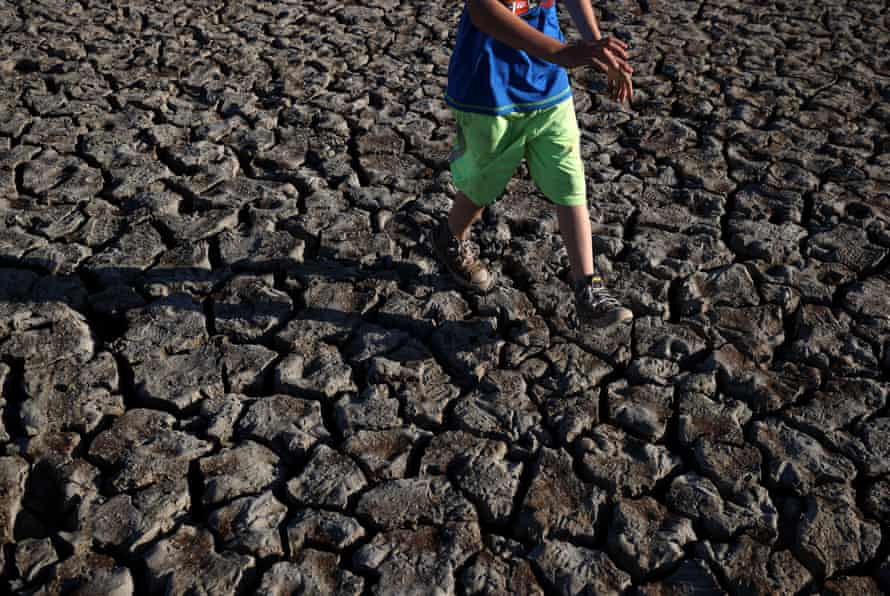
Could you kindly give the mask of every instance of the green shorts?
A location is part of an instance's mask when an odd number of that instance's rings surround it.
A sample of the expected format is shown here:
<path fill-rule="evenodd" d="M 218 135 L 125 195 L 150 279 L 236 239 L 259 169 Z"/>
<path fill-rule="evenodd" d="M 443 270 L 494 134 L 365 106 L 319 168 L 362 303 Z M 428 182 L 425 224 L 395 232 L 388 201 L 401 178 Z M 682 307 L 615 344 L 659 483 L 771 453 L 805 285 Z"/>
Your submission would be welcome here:
<path fill-rule="evenodd" d="M 455 186 L 479 206 L 489 205 L 499 198 L 523 158 L 527 160 L 530 173 L 539 190 L 552 202 L 559 205 L 573 206 L 587 203 L 584 169 L 580 151 L 580 135 L 575 114 L 573 100 L 569 99 L 546 109 L 495 116 L 468 112 L 452 109 L 458 128 L 457 139 L 450 158 L 450 166 Z"/>

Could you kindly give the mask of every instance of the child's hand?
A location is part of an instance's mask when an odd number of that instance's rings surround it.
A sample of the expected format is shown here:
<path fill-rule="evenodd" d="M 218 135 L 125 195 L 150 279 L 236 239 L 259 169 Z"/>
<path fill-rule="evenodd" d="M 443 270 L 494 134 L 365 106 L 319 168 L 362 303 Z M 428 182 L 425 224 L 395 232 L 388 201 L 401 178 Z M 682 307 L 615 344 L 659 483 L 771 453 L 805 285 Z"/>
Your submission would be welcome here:
<path fill-rule="evenodd" d="M 627 63 L 626 43 L 615 37 L 605 37 L 599 40 L 575 43 L 564 46 L 554 57 L 552 61 L 566 68 L 572 68 L 584 66 L 594 66 L 604 73 L 608 73 L 610 68 L 620 69 L 632 71 Z"/>
<path fill-rule="evenodd" d="M 608 90 L 611 98 L 620 103 L 626 100 L 629 105 L 633 91 L 633 87 L 631 78 L 633 70 L 625 61 L 624 65 L 626 69 L 621 67 L 613 68 L 610 64 L 606 73 L 608 81 Z"/>

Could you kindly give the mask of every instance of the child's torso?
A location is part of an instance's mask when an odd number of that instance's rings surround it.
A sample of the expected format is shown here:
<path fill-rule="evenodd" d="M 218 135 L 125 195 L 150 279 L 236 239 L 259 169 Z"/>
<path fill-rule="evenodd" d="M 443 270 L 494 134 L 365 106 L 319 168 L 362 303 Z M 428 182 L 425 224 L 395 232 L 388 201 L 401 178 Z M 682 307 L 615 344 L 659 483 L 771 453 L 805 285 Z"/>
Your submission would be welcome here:
<path fill-rule="evenodd" d="M 453 108 L 480 113 L 499 114 L 547 108 L 566 99 L 571 95 L 566 71 L 557 65 L 531 56 L 498 41 L 476 28 L 464 6 L 449 69 L 448 89 L 445 99 Z M 543 33 L 561 41 L 563 37 L 558 22 L 555 0 L 501 0 L 512 12 Z"/>

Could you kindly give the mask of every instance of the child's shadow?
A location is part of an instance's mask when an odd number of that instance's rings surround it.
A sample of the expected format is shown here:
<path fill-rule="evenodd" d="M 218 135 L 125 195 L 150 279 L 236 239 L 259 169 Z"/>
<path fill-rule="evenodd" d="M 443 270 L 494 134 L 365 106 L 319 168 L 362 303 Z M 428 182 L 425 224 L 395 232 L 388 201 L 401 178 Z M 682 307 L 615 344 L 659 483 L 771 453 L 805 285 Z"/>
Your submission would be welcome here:
<path fill-rule="evenodd" d="M 36 268 L 0 268 L 0 303 L 20 303 L 23 309 L 60 301 L 85 317 L 93 334 L 108 346 L 128 332 L 128 316 L 150 308 L 160 300 L 167 310 L 191 311 L 206 316 L 208 332 L 239 344 L 256 343 L 284 353 L 299 348 L 302 341 L 323 341 L 337 347 L 349 359 L 351 346 L 361 335 L 380 330 L 398 333 L 424 349 L 461 385 L 473 384 L 472 364 L 465 353 L 487 353 L 503 344 L 492 321 L 485 317 L 463 320 L 441 315 L 401 288 L 421 288 L 420 295 L 456 288 L 444 272 L 426 273 L 413 262 L 395 262 L 388 258 L 370 266 L 346 261 L 289 262 L 243 261 L 232 267 L 212 270 L 194 267 L 154 267 L 145 271 L 126 267 L 100 267 L 79 274 L 59 275 L 41 272 Z M 271 275 L 275 282 L 256 294 L 236 295 L 239 300 L 229 301 L 227 289 L 240 277 Z M 249 327 L 252 321 L 263 329 L 248 338 L 231 331 L 233 323 L 244 322 Z M 319 302 L 327 296 L 322 291 L 307 302 L 310 285 L 327 287 L 329 303 Z M 397 294 L 417 308 L 387 308 Z M 312 337 L 300 337 L 303 328 L 310 329 Z M 286 336 L 292 326 L 296 332 Z"/>

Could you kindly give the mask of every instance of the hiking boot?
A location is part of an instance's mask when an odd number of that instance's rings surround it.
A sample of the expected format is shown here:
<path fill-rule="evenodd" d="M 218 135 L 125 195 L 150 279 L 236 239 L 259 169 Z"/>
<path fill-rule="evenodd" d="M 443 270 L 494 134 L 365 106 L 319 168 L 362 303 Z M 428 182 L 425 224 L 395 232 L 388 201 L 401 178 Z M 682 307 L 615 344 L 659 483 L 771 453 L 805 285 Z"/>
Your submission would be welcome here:
<path fill-rule="evenodd" d="M 574 289 L 577 318 L 583 325 L 596 328 L 608 328 L 632 319 L 633 315 L 631 310 L 621 305 L 606 289 L 603 278 L 597 273 L 577 282 Z"/>
<path fill-rule="evenodd" d="M 447 220 L 443 220 L 435 229 L 432 234 L 432 246 L 437 256 L 460 285 L 475 292 L 486 293 L 494 287 L 494 279 L 487 268 L 479 259 L 479 247 L 470 240 L 459 240 L 451 233 Z"/>

